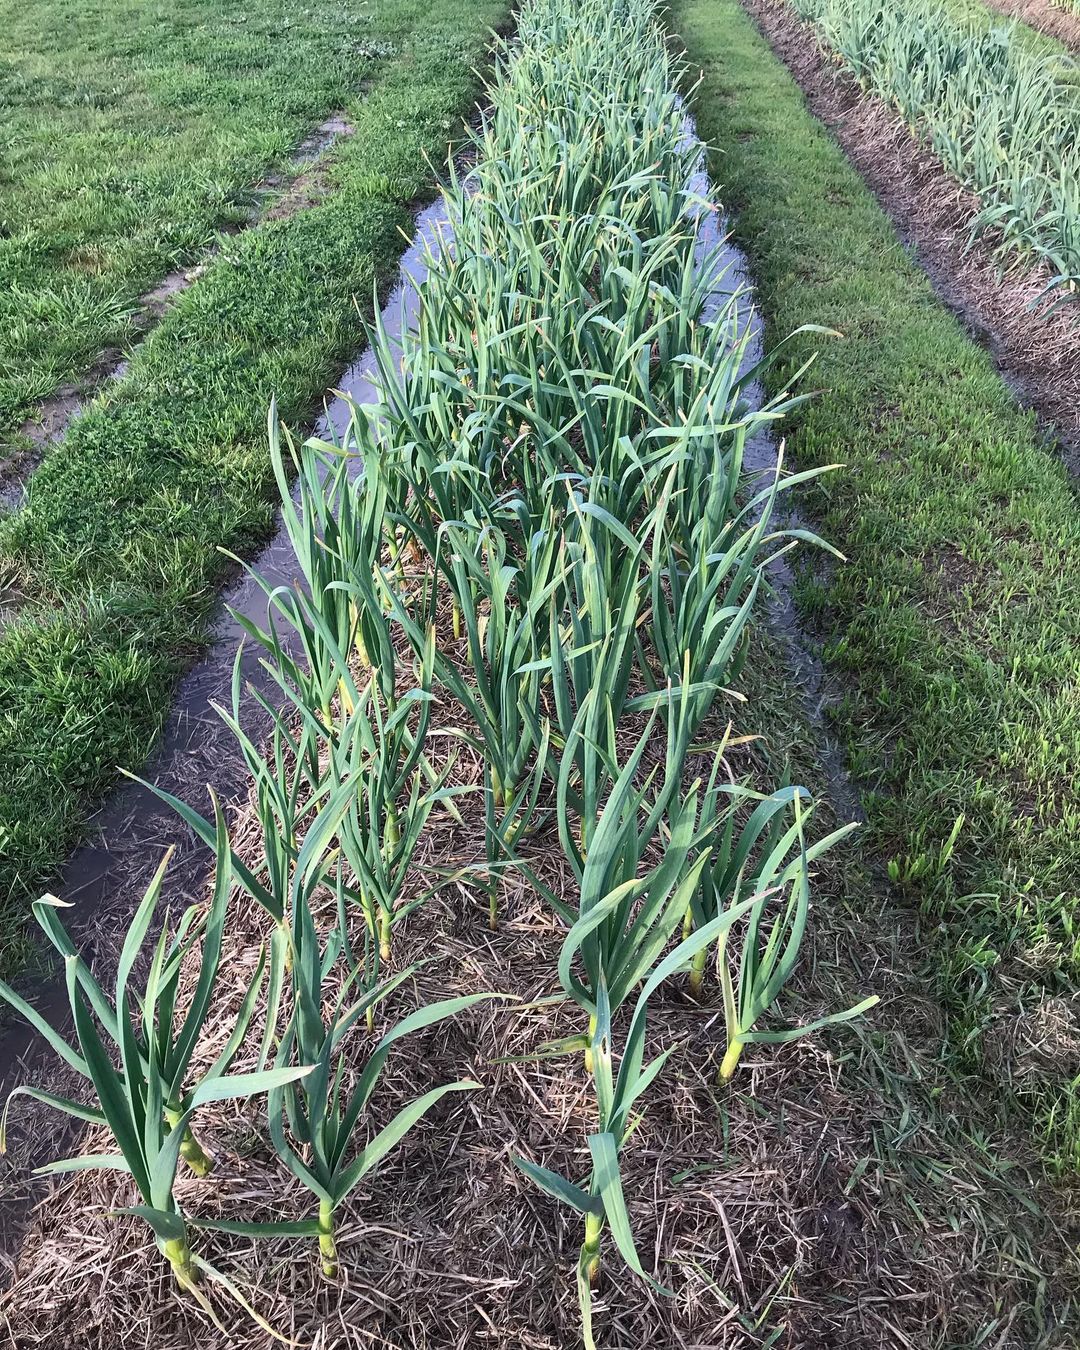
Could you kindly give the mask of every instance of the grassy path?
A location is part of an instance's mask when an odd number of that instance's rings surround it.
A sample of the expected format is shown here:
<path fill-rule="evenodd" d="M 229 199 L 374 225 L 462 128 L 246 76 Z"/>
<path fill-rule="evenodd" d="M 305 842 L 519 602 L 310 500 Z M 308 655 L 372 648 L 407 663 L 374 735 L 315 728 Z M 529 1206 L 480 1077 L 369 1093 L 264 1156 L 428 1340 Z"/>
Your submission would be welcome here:
<path fill-rule="evenodd" d="M 412 8 L 399 0 L 356 14 L 336 3 L 275 0 L 243 12 L 218 0 L 152 6 L 125 0 L 104 7 L 90 0 L 34 0 L 7 13 L 0 48 L 0 98 L 5 108 L 0 144 L 0 445 L 10 444 L 37 401 L 82 372 L 105 345 L 119 345 L 131 336 L 134 302 L 167 271 L 191 262 L 207 249 L 219 227 L 246 221 L 254 183 L 272 166 L 279 165 L 326 114 L 353 99 L 393 56 L 415 20 Z"/>
<path fill-rule="evenodd" d="M 1051 0 L 983 0 L 989 8 L 1005 18 L 1016 18 L 1045 35 L 1056 39 L 1073 52 L 1080 50 L 1080 7 L 1075 0 L 1060 0 L 1059 4 Z"/>
<path fill-rule="evenodd" d="M 0 937 L 11 965 L 24 903 L 70 846 L 89 807 L 112 779 L 117 764 L 134 766 L 145 759 L 161 721 L 176 674 L 194 650 L 223 570 L 219 545 L 245 553 L 265 534 L 272 516 L 265 434 L 266 408 L 275 392 L 285 417 L 302 421 L 361 339 L 356 305 L 368 312 L 375 283 L 389 275 L 431 174 L 424 156 L 438 162 L 472 96 L 489 29 L 507 16 L 503 1 L 442 0 L 434 9 L 418 2 L 396 4 L 398 54 L 382 64 L 369 94 L 346 105 L 357 133 L 335 150 L 330 194 L 313 208 L 246 232 L 225 250 L 137 351 L 126 378 L 111 385 L 33 477 L 28 507 L 0 521 L 0 583 L 23 602 L 16 620 L 0 631 L 0 895 L 5 903 Z"/>
<path fill-rule="evenodd" d="M 841 677 L 845 696 L 835 712 L 871 817 L 867 844 L 923 913 L 938 986 L 951 1012 L 945 1054 L 966 1069 L 986 1068 L 1025 1097 L 1045 1152 L 1064 1166 L 1080 1162 L 1080 1116 L 1076 1104 L 1080 1035 L 1075 992 L 1080 966 L 1080 614 L 1080 503 L 1055 454 L 997 376 L 991 360 L 944 310 L 843 153 L 808 112 L 797 89 L 736 0 L 677 0 L 674 23 L 706 78 L 695 100 L 702 134 L 718 149 L 716 168 L 756 274 L 771 342 L 807 321 L 839 329 L 842 340 L 801 340 L 772 379 L 777 387 L 814 345 L 822 353 L 812 378 L 822 395 L 803 410 L 791 443 L 800 465 L 845 461 L 811 502 L 827 535 L 851 560 L 827 580 L 806 578 L 800 591 L 804 612 L 820 624 L 827 663 Z M 954 852 L 947 844 L 961 819 Z"/>

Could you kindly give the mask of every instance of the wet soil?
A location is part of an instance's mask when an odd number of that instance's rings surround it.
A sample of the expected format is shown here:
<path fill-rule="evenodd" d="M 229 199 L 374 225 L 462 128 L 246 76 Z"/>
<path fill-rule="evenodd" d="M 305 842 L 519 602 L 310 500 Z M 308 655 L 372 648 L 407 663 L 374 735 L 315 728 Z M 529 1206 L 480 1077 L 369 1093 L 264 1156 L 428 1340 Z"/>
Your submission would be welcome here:
<path fill-rule="evenodd" d="M 795 599 L 796 577 L 787 554 L 775 558 L 767 568 L 769 592 L 763 623 L 781 647 L 788 678 L 803 715 L 816 737 L 815 749 L 832 809 L 843 821 L 865 821 L 865 811 L 847 772 L 844 751 L 825 714 L 828 704 L 839 700 L 841 690 L 822 662 L 820 647 L 799 617 Z M 699 222 L 698 259 L 719 253 L 717 278 L 704 317 L 712 317 L 734 298 L 738 301 L 739 334 L 748 340 L 741 373 L 760 365 L 764 355 L 762 318 L 754 305 L 755 296 L 748 260 L 728 233 L 730 221 L 721 214 L 710 212 Z M 776 435 L 773 422 L 761 425 L 747 441 L 743 462 L 761 490 L 784 462 L 783 444 Z M 785 492 L 772 524 L 777 531 L 813 529 L 798 510 L 795 497 Z M 704 156 L 689 189 L 704 200 L 710 191 Z M 745 387 L 748 404 L 759 409 L 767 399 L 762 385 L 756 378 Z M 693 121 L 687 116 L 687 135 L 696 140 Z M 827 567 L 827 554 L 813 560 L 819 568 Z"/>

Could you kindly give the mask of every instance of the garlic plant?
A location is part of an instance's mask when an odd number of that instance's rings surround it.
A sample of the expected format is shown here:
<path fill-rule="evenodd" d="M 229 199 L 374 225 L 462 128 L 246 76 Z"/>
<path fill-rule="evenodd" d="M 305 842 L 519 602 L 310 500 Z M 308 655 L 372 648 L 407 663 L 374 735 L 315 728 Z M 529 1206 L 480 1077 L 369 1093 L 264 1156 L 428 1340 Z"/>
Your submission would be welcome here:
<path fill-rule="evenodd" d="M 703 816 L 715 823 L 699 885 L 691 895 L 686 931 L 702 931 L 732 909 L 740 911 L 745 921 L 734 928 L 726 925 L 717 941 L 715 959 L 723 1000 L 726 1038 L 719 1079 L 726 1082 L 734 1075 L 745 1046 L 751 1043 L 782 1043 L 862 1014 L 879 1001 L 873 995 L 847 1010 L 830 1014 L 800 1026 L 771 1030 L 754 1029 L 766 1013 L 773 1009 L 794 969 L 808 925 L 811 865 L 857 827 L 847 824 L 809 844 L 805 830 L 813 808 L 803 788 L 788 787 L 766 796 L 721 779 L 719 756 L 703 800 Z M 690 989 L 696 995 L 701 994 L 708 950 L 704 945 L 696 953 L 690 969 Z M 736 933 L 739 946 L 730 950 Z"/>
<path fill-rule="evenodd" d="M 38 1169 L 42 1173 L 104 1168 L 129 1174 L 140 1201 L 122 1209 L 147 1221 L 180 1286 L 193 1290 L 200 1271 L 219 1277 L 191 1248 L 188 1225 L 172 1193 L 181 1157 L 201 1176 L 208 1171 L 211 1162 L 190 1131 L 197 1108 L 215 1101 L 249 1098 L 304 1078 L 311 1066 L 296 1063 L 250 1073 L 228 1073 L 251 1025 L 263 977 L 265 960 L 260 959 L 225 1043 L 209 1068 L 197 1073 L 192 1067 L 218 983 L 231 874 L 229 845 L 220 809 L 217 814 L 216 869 L 212 901 L 204 915 L 196 905 L 186 909 L 174 930 L 166 924 L 155 942 L 143 987 L 132 987 L 134 967 L 152 928 L 169 859 L 163 859 L 131 921 L 120 952 L 113 996 L 109 995 L 81 959 L 58 917 L 64 903 L 49 895 L 34 905 L 35 917 L 63 958 L 77 1049 L 8 986 L 0 982 L 0 995 L 40 1032 L 65 1063 L 92 1085 L 96 1103 L 90 1106 L 28 1086 L 16 1087 L 4 1110 L 4 1125 L 11 1100 L 16 1094 L 28 1095 L 73 1117 L 107 1128 L 117 1148 L 114 1152 L 79 1155 Z M 198 975 L 185 1011 L 180 1008 L 182 972 L 188 962 L 198 962 Z"/>
<path fill-rule="evenodd" d="M 535 882 L 569 926 L 557 966 L 563 991 L 588 1017 L 588 1032 L 547 1047 L 540 1054 L 555 1054 L 583 1048 L 595 1095 L 598 1129 L 587 1138 L 593 1170 L 583 1186 L 518 1156 L 515 1164 L 539 1186 L 583 1215 L 585 1229 L 578 1265 L 578 1286 L 586 1346 L 592 1350 L 591 1290 L 599 1275 L 602 1233 L 609 1228 L 620 1254 L 633 1271 L 649 1281 L 636 1249 L 622 1189 L 619 1154 L 634 1125 L 630 1110 L 659 1073 L 674 1047 L 670 1047 L 647 1065 L 643 1062 L 647 1003 L 664 979 L 687 965 L 753 908 L 753 898 L 730 906 L 669 949 L 706 869 L 717 824 L 701 807 L 702 783 L 684 786 L 686 764 L 674 718 L 668 721 L 668 759 L 641 781 L 642 761 L 656 725 L 655 713 L 623 765 L 608 764 L 600 775 L 592 754 L 586 757 L 588 779 L 581 787 L 587 810 L 578 840 L 568 827 L 562 831 L 563 846 L 579 880 L 575 906 Z M 595 690 L 588 696 L 575 725 L 573 737 L 593 744 L 596 724 L 610 717 L 610 706 Z M 637 998 L 621 1056 L 616 1054 L 613 1017 L 637 993 Z M 568 745 L 560 780 L 559 822 L 568 812 L 565 793 L 575 755 Z M 613 784 L 602 806 L 595 807 L 594 775 Z M 646 854 L 660 843 L 659 860 L 645 865 Z"/>
<path fill-rule="evenodd" d="M 686 769 L 685 712 L 666 721 L 666 759 L 647 773 L 642 765 L 659 723 L 656 709 L 621 763 L 615 756 L 611 702 L 599 688 L 587 694 L 561 755 L 556 808 L 561 845 L 577 882 L 575 900 L 567 901 L 533 879 L 558 915 L 568 924 L 575 940 L 564 945 L 558 968 L 564 988 L 588 1016 L 590 1032 L 584 1046 L 588 1059 L 601 997 L 616 1012 L 648 974 L 679 927 L 707 862 L 711 823 L 699 821 L 700 781 L 684 786 Z M 651 846 L 663 844 L 662 861 L 651 866 L 644 863 Z M 573 973 L 568 962 L 575 953 L 581 957 L 582 973 Z"/>
<path fill-rule="evenodd" d="M 517 834 L 529 824 L 535 809 L 540 778 L 546 766 L 548 735 L 542 697 L 550 599 L 558 583 L 557 539 L 540 542 L 524 568 L 509 559 L 506 533 L 495 524 L 474 527 L 447 523 L 439 532 L 434 560 L 434 576 L 419 614 L 414 614 L 388 584 L 386 592 L 393 617 L 407 633 L 416 652 L 428 647 L 434 640 L 443 586 L 450 591 L 461 620 L 465 650 L 462 661 L 443 651 L 435 651 L 435 672 L 439 683 L 456 699 L 468 721 L 453 733 L 482 756 L 490 927 L 496 928 L 498 908 L 497 869 Z"/>
<path fill-rule="evenodd" d="M 435 1087 L 406 1105 L 362 1147 L 357 1138 L 367 1124 L 366 1112 L 392 1047 L 399 1039 L 498 995 L 478 994 L 444 1000 L 418 1008 L 389 1029 L 372 1048 L 363 1069 L 354 1077 L 345 1047 L 349 1035 L 355 1046 L 357 1022 L 415 973 L 410 966 L 385 983 L 373 985 L 348 951 L 348 934 L 339 921 L 322 934 L 316 915 L 317 892 L 327 879 L 330 844 L 341 818 L 334 805 L 309 832 L 298 856 L 290 908 L 293 959 L 290 970 L 291 1010 L 276 1056 L 277 1081 L 268 1095 L 269 1132 L 280 1159 L 319 1201 L 317 1219 L 264 1223 L 225 1220 L 203 1221 L 205 1227 L 252 1236 L 316 1236 L 326 1277 L 338 1274 L 335 1213 L 362 1180 L 439 1100 L 449 1093 L 474 1089 L 480 1085 L 469 1078 Z M 298 1072 L 292 1065 L 311 1065 L 310 1072 Z"/>
<path fill-rule="evenodd" d="M 325 720 L 332 718 L 335 699 L 349 704 L 357 691 L 349 674 L 354 660 L 365 670 L 385 656 L 384 630 L 371 581 L 386 542 L 386 504 L 380 472 L 363 473 L 358 488 L 351 479 L 356 460 L 339 445 L 311 438 L 297 449 L 287 436 L 289 463 L 281 446 L 282 432 L 273 403 L 269 413 L 269 444 L 271 461 L 281 496 L 283 520 L 302 576 L 295 586 L 271 585 L 249 569 L 268 597 L 268 626 L 264 629 L 240 612 L 232 616 L 265 652 L 278 675 L 286 678 L 308 706 L 319 710 Z M 296 634 L 298 654 L 294 657 L 281 635 L 282 623 Z M 290 464 L 296 479 L 296 497 L 290 492 Z"/>
<path fill-rule="evenodd" d="M 258 866 L 251 866 L 233 850 L 230 865 L 235 878 L 274 922 L 272 952 L 276 963 L 287 949 L 288 921 L 287 904 L 296 854 L 309 817 L 317 810 L 326 790 L 322 762 L 323 725 L 273 706 L 268 699 L 251 688 L 246 692 L 262 713 L 270 729 L 261 748 L 243 726 L 242 650 L 237 652 L 231 683 L 231 712 L 214 705 L 232 732 L 253 786 L 261 843 Z M 150 781 L 129 775 L 170 806 L 210 849 L 216 846 L 217 826 L 188 803 Z"/>
<path fill-rule="evenodd" d="M 361 908 L 370 936 L 382 961 L 390 960 L 393 927 L 437 888 L 429 887 L 413 898 L 407 899 L 407 883 L 421 836 L 433 810 L 469 789 L 445 785 L 454 763 L 452 758 L 437 777 L 424 762 L 424 749 L 431 704 L 435 645 L 429 640 L 418 683 L 389 708 L 385 707 L 374 677 L 365 685 L 351 719 L 359 730 L 350 755 L 340 765 L 332 760 L 332 779 L 346 790 L 351 786 L 349 806 L 338 828 L 341 854 L 352 876 L 349 886 Z"/>
<path fill-rule="evenodd" d="M 746 904 L 718 917 L 683 941 L 653 966 L 639 991 L 620 1055 L 616 1056 L 611 1004 L 601 983 L 590 1043 L 598 1128 L 587 1139 L 592 1168 L 582 1184 L 516 1154 L 513 1162 L 537 1187 L 582 1215 L 584 1228 L 577 1268 L 577 1284 L 586 1350 L 596 1350 L 592 1322 L 592 1291 L 600 1276 L 602 1236 L 609 1229 L 617 1250 L 630 1269 L 664 1295 L 672 1293 L 646 1272 L 637 1250 L 623 1191 L 619 1157 L 638 1120 L 632 1110 L 659 1074 L 676 1047 L 670 1046 L 648 1063 L 644 1062 L 648 1003 L 663 982 L 687 966 L 699 951 L 721 936 L 745 912 Z M 568 934 L 559 968 L 569 967 L 589 924 L 583 919 L 581 928 Z M 602 901 L 604 907 L 621 903 L 617 895 Z"/>

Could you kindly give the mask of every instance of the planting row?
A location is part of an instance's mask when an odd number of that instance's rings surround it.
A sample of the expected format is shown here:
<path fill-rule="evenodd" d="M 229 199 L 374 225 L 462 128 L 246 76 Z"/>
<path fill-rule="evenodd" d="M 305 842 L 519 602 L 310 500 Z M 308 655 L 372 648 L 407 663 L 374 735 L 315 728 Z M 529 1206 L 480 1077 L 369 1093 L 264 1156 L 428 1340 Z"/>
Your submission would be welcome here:
<path fill-rule="evenodd" d="M 197 1112 L 205 1101 L 267 1093 L 269 1134 L 284 1165 L 311 1192 L 313 1215 L 276 1224 L 217 1219 L 209 1226 L 237 1233 L 317 1238 L 327 1276 L 338 1266 L 335 1214 L 362 1179 L 444 1094 L 478 1087 L 469 1079 L 431 1087 L 367 1138 L 369 1104 L 394 1043 L 495 993 L 424 1004 L 378 1037 L 379 1005 L 414 974 L 407 919 L 443 883 L 463 881 L 498 925 L 505 875 L 523 876 L 566 931 L 553 976 L 580 1029 L 537 1053 L 576 1057 L 595 1097 L 583 1176 L 565 1176 L 524 1155 L 514 1159 L 529 1180 L 580 1215 L 583 1230 L 577 1276 L 586 1345 L 592 1346 L 591 1297 L 605 1233 L 629 1267 L 646 1280 L 622 1187 L 620 1156 L 673 1045 L 646 1059 L 647 1011 L 664 980 L 683 971 L 696 991 L 715 969 L 727 1025 L 721 1078 L 733 1077 L 746 1044 L 787 1040 L 862 1011 L 871 1000 L 808 1026 L 761 1026 L 793 972 L 809 916 L 811 865 L 848 830 L 813 839 L 809 795 L 788 783 L 762 795 L 732 776 L 727 718 L 770 559 L 808 537 L 772 527 L 777 495 L 808 475 L 748 474 L 745 443 L 799 400 L 786 390 L 760 410 L 747 404 L 745 315 L 732 297 L 713 315 L 720 255 L 702 244 L 702 221 L 716 204 L 692 190 L 702 149 L 687 133 L 676 88 L 683 73 L 667 50 L 652 0 L 529 0 L 520 11 L 518 40 L 502 50 L 471 169 L 446 189 L 450 236 L 429 258 L 415 327 L 397 344 L 376 330 L 381 402 L 356 410 L 345 442 L 284 446 L 273 410 L 270 443 L 303 588 L 267 588 L 268 623 L 244 623 L 280 687 L 284 712 L 264 702 L 273 730 L 265 746 L 247 738 L 239 678 L 226 716 L 252 773 L 262 842 L 258 866 L 232 848 L 226 821 L 169 798 L 217 856 L 211 907 L 190 911 L 155 942 L 147 976 L 134 988 L 137 951 L 152 932 L 160 872 L 128 931 L 112 996 L 74 952 L 49 899 L 35 907 L 41 926 L 65 957 L 79 1049 L 66 1045 L 6 986 L 1 990 L 97 1090 L 94 1107 L 37 1095 L 111 1133 L 116 1148 L 56 1166 L 124 1168 L 177 1279 L 203 1300 L 198 1275 L 231 1285 L 191 1245 L 199 1217 L 180 1213 L 173 1188 L 180 1159 L 205 1172 Z M 205 1022 L 219 1000 L 221 954 L 234 881 L 265 913 L 267 945 L 249 984 L 229 1007 L 232 1032 L 211 1064 L 198 1056 Z M 483 801 L 483 860 L 420 868 L 423 841 L 435 822 L 477 793 Z M 536 853 L 545 840 L 568 883 L 553 886 Z"/>
<path fill-rule="evenodd" d="M 915 0 L 898 7 L 875 0 L 791 0 L 795 11 L 815 24 L 822 40 L 864 86 L 897 108 L 914 133 L 933 147 L 951 173 L 980 197 L 981 208 L 971 223 L 972 229 L 1000 235 L 1002 254 L 1017 250 L 1039 256 L 1054 270 L 1058 285 L 1072 291 L 1080 274 L 1080 155 L 1075 134 L 1080 108 L 1075 61 L 1053 43 L 1039 41 L 1021 24 L 990 26 L 985 12 Z"/>
<path fill-rule="evenodd" d="M 793 445 L 803 467 L 830 462 L 844 446 L 844 479 L 818 480 L 810 494 L 823 529 L 852 562 L 800 582 L 800 606 L 822 630 L 825 663 L 836 678 L 835 722 L 863 790 L 869 825 L 862 845 L 889 875 L 906 924 L 917 936 L 919 986 L 941 1000 L 944 1014 L 936 1050 L 943 1070 L 967 1080 L 1010 1153 L 1030 1148 L 1030 1129 L 1050 1166 L 1072 1173 L 1080 1159 L 1080 1048 L 1075 1010 L 1080 964 L 1076 790 L 1080 667 L 1076 607 L 1080 535 L 1074 486 L 1058 452 L 996 371 L 994 359 L 943 306 L 872 194 L 877 190 L 902 225 L 917 216 L 919 175 L 899 178 L 893 127 L 876 128 L 868 109 L 853 110 L 785 5 L 748 3 L 767 41 L 739 3 L 687 0 L 675 13 L 692 56 L 707 72 L 696 102 L 704 135 L 718 146 L 738 230 L 768 302 L 766 333 L 785 333 L 797 315 L 841 331 L 844 340 L 821 343 L 816 376 L 829 395 L 802 405 L 792 419 Z M 766 372 L 766 388 L 783 389 L 788 373 L 783 364 Z M 802 339 L 791 348 L 791 363 L 808 354 Z M 1047 1235 L 1032 1250 L 1054 1247 Z"/>

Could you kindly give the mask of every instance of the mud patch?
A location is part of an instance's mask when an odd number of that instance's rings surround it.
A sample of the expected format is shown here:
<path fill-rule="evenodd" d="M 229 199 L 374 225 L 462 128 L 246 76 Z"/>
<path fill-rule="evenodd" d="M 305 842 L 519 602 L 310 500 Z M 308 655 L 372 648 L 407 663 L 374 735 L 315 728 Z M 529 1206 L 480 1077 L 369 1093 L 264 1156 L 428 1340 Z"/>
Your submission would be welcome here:
<path fill-rule="evenodd" d="M 812 113 L 829 129 L 890 218 L 902 241 L 913 250 L 939 297 L 991 353 L 1003 377 L 1023 404 L 1031 408 L 1058 442 L 1070 473 L 1080 473 L 1080 322 L 1073 306 L 1056 305 L 1043 294 L 1055 276 L 1047 266 L 1015 262 L 1003 271 L 989 236 L 971 239 L 970 222 L 979 209 L 979 199 L 953 180 L 933 153 L 914 140 L 902 120 L 878 97 L 863 92 L 853 78 L 835 66 L 831 55 L 823 51 L 813 26 L 800 20 L 782 0 L 743 0 L 745 7 L 802 90 Z"/>
<path fill-rule="evenodd" d="M 322 157 L 335 141 L 355 134 L 355 128 L 342 112 L 329 117 L 300 147 L 293 161 L 294 170 L 309 166 L 303 172 L 295 173 L 283 184 L 281 180 L 267 180 L 264 191 L 269 200 L 269 206 L 257 211 L 257 220 L 280 220 L 315 205 L 329 189 L 326 171 L 328 164 Z"/>

